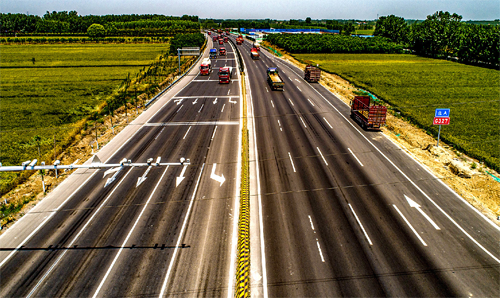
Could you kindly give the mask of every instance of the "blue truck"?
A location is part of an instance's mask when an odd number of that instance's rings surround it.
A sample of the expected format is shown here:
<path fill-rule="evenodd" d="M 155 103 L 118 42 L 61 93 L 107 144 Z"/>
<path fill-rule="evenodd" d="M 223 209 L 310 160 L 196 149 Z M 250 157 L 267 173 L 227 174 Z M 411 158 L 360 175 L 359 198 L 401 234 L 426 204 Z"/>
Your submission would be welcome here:
<path fill-rule="evenodd" d="M 216 48 L 212 48 L 211 50 L 210 48 L 210 59 L 216 59 L 217 57 L 217 50 Z"/>

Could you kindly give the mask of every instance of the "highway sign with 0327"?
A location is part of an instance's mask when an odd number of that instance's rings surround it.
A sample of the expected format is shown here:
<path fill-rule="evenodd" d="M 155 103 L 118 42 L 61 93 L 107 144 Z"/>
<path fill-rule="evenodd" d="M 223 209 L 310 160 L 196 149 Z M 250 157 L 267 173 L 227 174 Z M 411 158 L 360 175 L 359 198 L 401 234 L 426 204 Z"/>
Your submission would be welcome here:
<path fill-rule="evenodd" d="M 434 125 L 449 125 L 450 123 L 450 118 L 448 117 L 434 117 L 433 124 Z"/>

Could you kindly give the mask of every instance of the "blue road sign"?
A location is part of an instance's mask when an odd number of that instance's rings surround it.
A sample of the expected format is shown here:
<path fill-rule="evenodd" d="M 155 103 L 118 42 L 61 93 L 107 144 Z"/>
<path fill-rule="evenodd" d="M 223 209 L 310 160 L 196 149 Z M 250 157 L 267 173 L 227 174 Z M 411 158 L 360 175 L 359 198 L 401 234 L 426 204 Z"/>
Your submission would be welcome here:
<path fill-rule="evenodd" d="M 435 111 L 435 117 L 450 117 L 450 109 L 448 108 L 437 108 Z"/>

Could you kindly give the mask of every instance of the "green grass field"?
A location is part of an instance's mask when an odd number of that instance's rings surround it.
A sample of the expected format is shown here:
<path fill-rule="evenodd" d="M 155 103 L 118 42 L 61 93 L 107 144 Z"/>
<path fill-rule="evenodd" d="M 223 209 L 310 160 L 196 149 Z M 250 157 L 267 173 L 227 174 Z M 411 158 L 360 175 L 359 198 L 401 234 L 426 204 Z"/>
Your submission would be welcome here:
<path fill-rule="evenodd" d="M 42 137 L 42 155 L 48 154 L 53 146 L 54 135 L 58 144 L 64 141 L 65 135 L 71 128 L 74 123 L 92 113 L 128 76 L 132 77 L 144 67 L 149 65 L 157 56 L 168 51 L 169 43 L 162 44 L 81 44 L 27 45 L 0 45 L 0 70 L 1 74 L 0 83 L 1 102 L 0 107 L 0 161 L 5 165 L 17 165 L 24 161 L 38 157 L 37 147 L 33 139 L 36 134 Z M 0 186 L 11 178 L 17 174 L 2 174 Z M 35 64 L 31 59 L 35 57 Z"/>
<path fill-rule="evenodd" d="M 296 58 L 302 61 L 309 60 L 319 64 L 322 69 L 337 74 L 358 86 L 371 92 L 388 103 L 418 125 L 437 137 L 438 126 L 432 126 L 435 108 L 451 108 L 451 124 L 447 126 L 442 126 L 441 139 L 463 150 L 468 154 L 485 161 L 496 169 L 500 171 L 500 92 L 499 88 L 500 76 L 497 70 L 489 69 L 441 60 L 425 58 L 413 55 L 395 54 L 296 54 Z"/>

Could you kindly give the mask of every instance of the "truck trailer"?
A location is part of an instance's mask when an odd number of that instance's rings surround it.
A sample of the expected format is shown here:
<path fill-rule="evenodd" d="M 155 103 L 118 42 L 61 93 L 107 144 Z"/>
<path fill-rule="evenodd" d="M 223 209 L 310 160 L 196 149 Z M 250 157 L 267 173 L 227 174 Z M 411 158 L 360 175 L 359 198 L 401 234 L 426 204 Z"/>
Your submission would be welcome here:
<path fill-rule="evenodd" d="M 386 119 L 387 107 L 380 105 L 375 105 L 369 96 L 355 96 L 351 104 L 351 118 L 359 122 L 364 129 L 371 129 L 380 130 L 381 127 L 385 125 Z"/>
<path fill-rule="evenodd" d="M 309 82 L 319 82 L 319 81 L 321 77 L 321 70 L 317 67 L 311 65 L 307 65 L 305 68 L 304 73 L 304 79 Z"/>
<path fill-rule="evenodd" d="M 267 79 L 270 86 L 272 90 L 278 90 L 283 91 L 284 89 L 284 83 L 282 79 L 279 74 L 278 69 L 275 67 L 271 67 L 267 69 Z"/>

